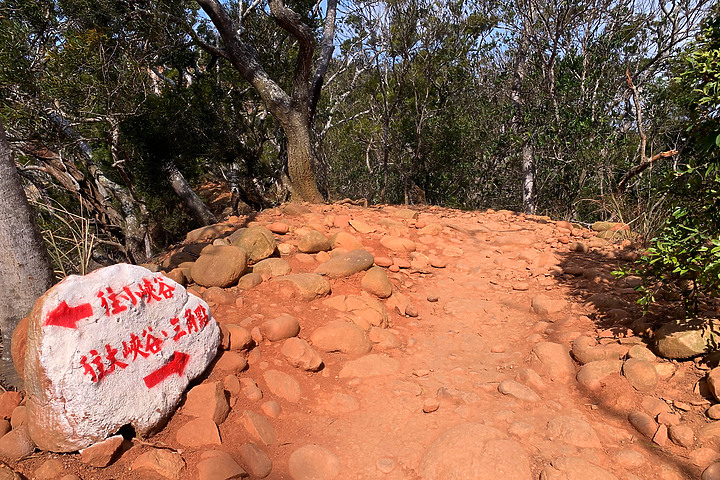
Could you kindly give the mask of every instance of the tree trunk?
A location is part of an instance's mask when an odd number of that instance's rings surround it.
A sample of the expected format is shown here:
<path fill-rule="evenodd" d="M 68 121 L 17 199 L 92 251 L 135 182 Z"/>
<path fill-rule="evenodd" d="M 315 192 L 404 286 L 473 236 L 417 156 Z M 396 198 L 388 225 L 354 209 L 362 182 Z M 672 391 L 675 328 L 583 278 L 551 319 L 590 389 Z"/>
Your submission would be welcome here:
<path fill-rule="evenodd" d="M 523 202 L 525 209 L 525 213 L 534 215 L 536 211 L 535 180 L 535 173 L 534 150 L 531 144 L 527 141 L 522 144 L 522 167 L 523 189 Z"/>
<path fill-rule="evenodd" d="M 289 122 L 283 126 L 287 139 L 288 171 L 293 187 L 292 201 L 305 201 L 313 203 L 323 203 L 323 198 L 318 189 L 312 167 L 313 156 L 309 123 L 305 115 L 299 113 L 289 116 Z"/>
<path fill-rule="evenodd" d="M 194 219 L 203 226 L 211 225 L 217 223 L 217 219 L 199 197 L 192 189 L 185 178 L 172 161 L 167 161 L 165 165 L 165 170 L 167 171 L 172 188 L 190 211 Z"/>
<path fill-rule="evenodd" d="M 2 342 L 2 350 L 0 354 L 0 382 L 16 388 L 22 388 L 22 380 L 14 369 L 10 348 L 13 331 L 20 320 L 30 312 L 36 300 L 40 296 L 52 285 L 54 278 L 52 269 L 45 245 L 35 222 L 35 214 L 31 208 L 24 193 L 16 167 L 12 159 L 2 123 L 0 123 L 0 190 L 3 194 L 0 198 L 0 290 L 4 293 L 0 297 L 0 334 Z"/>

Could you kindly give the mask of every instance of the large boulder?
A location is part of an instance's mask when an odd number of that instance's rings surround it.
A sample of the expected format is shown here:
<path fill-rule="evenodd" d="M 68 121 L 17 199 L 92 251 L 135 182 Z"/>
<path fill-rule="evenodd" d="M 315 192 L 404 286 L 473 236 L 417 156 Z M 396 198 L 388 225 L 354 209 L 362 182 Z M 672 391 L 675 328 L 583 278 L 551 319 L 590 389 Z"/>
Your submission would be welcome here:
<path fill-rule="evenodd" d="M 246 252 L 242 249 L 235 246 L 223 245 L 205 247 L 201 256 L 192 264 L 191 273 L 193 281 L 199 285 L 206 287 L 219 287 L 223 288 L 237 284 L 242 275 L 247 271 L 247 261 Z"/>
<path fill-rule="evenodd" d="M 277 245 L 274 237 L 271 231 L 264 227 L 260 226 L 246 228 L 237 238 L 232 241 L 233 245 L 240 247 L 247 253 L 248 261 L 254 263 L 269 257 L 277 251 Z"/>
<path fill-rule="evenodd" d="M 190 381 L 203 373 L 216 354 L 220 340 L 220 331 L 206 303 L 166 277 L 137 266 L 120 264 L 98 270 L 86 276 L 70 276 L 46 292 L 36 303 L 29 317 L 24 373 L 27 397 L 27 424 L 31 438 L 40 449 L 58 452 L 75 451 L 101 441 L 124 425 L 131 425 L 138 434 L 146 434 L 160 426 L 165 418 L 174 411 Z"/>
<path fill-rule="evenodd" d="M 716 344 L 720 339 L 712 332 L 713 328 L 716 332 L 720 326 L 720 322 L 715 321 L 713 326 L 708 320 L 699 319 L 680 322 L 673 322 L 665 324 L 655 332 L 655 341 L 656 353 L 660 356 L 665 358 L 680 359 L 691 358 L 711 351 L 711 345 Z"/>

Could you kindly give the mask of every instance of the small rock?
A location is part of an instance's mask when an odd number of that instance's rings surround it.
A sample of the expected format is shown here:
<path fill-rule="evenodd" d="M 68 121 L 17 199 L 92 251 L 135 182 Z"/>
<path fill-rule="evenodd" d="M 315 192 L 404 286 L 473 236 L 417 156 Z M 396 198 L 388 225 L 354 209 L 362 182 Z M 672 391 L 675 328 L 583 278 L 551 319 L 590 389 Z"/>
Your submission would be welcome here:
<path fill-rule="evenodd" d="M 12 391 L 8 391 L 0 394 L 0 417 L 6 419 L 10 419 L 15 408 L 19 406 L 22 400 L 22 395 L 20 392 Z"/>
<path fill-rule="evenodd" d="M 707 385 L 710 392 L 716 400 L 720 400 L 720 367 L 716 367 L 711 370 L 708 374 L 707 379 Z"/>
<path fill-rule="evenodd" d="M 707 322 L 703 320 L 694 320 L 681 323 L 670 322 L 665 324 L 655 332 L 656 351 L 662 357 L 680 359 L 691 358 L 705 353 L 710 351 L 710 343 L 717 342 L 718 338 L 713 340 L 713 335 L 707 327 Z"/>
<path fill-rule="evenodd" d="M 239 353 L 230 351 L 224 351 L 215 364 L 215 368 L 226 373 L 238 373 L 246 369 L 248 364 L 247 360 Z"/>
<path fill-rule="evenodd" d="M 316 371 L 320 369 L 323 364 L 321 357 L 305 340 L 295 337 L 285 340 L 281 351 L 289 363 L 295 367 L 303 369 L 307 371 Z"/>
<path fill-rule="evenodd" d="M 254 381 L 250 378 L 245 377 L 240 379 L 240 382 L 242 386 L 242 391 L 245 396 L 251 401 L 258 401 L 263 398 L 263 394 L 261 390 Z"/>
<path fill-rule="evenodd" d="M 704 470 L 701 476 L 701 480 L 720 480 L 720 462 L 713 463 Z"/>
<path fill-rule="evenodd" d="M 217 425 L 223 424 L 230 411 L 230 407 L 226 393 L 221 382 L 212 382 L 198 385 L 192 388 L 187 394 L 186 400 L 182 410 L 183 414 L 194 417 L 211 419 Z"/>
<path fill-rule="evenodd" d="M 300 400 L 302 393 L 300 385 L 293 377 L 280 371 L 271 369 L 264 372 L 263 376 L 267 385 L 269 390 L 275 395 L 292 403 L 296 403 Z"/>
<path fill-rule="evenodd" d="M 381 473 L 388 474 L 392 472 L 395 468 L 396 464 L 394 460 L 390 458 L 382 458 L 377 460 L 376 466 Z"/>
<path fill-rule="evenodd" d="M 566 381 L 575 374 L 575 367 L 569 355 L 569 350 L 563 345 L 551 342 L 539 342 L 533 348 L 531 355 L 531 360 L 539 364 L 540 372 L 549 376 L 552 380 L 561 381 Z"/>
<path fill-rule="evenodd" d="M 645 462 L 645 457 L 641 453 L 634 450 L 628 449 L 617 450 L 613 456 L 613 459 L 621 466 L 625 468 L 633 469 L 642 466 Z"/>
<path fill-rule="evenodd" d="M 241 351 L 249 349 L 252 345 L 253 341 L 250 332 L 246 329 L 238 325 L 225 323 L 224 325 L 227 329 L 229 334 L 229 349 L 233 351 Z"/>
<path fill-rule="evenodd" d="M 124 438 L 120 435 L 114 435 L 103 441 L 81 450 L 80 451 L 80 457 L 82 462 L 88 465 L 99 468 L 103 468 L 109 465 L 115 457 L 124 441 Z"/>
<path fill-rule="evenodd" d="M 553 418 L 549 421 L 547 426 L 549 435 L 551 440 L 559 440 L 568 444 L 581 448 L 600 448 L 601 445 L 596 433 L 592 426 L 584 420 L 573 416 L 564 415 Z"/>
<path fill-rule="evenodd" d="M 293 480 L 331 480 L 336 478 L 340 471 L 341 464 L 339 459 L 331 452 L 327 449 L 318 445 L 313 444 L 309 444 L 296 449 L 290 456 L 288 461 L 290 474 Z"/>
<path fill-rule="evenodd" d="M 342 231 L 339 232 L 331 238 L 331 244 L 333 249 L 341 249 L 347 251 L 351 251 L 364 248 L 361 242 L 355 237 L 347 232 Z"/>
<path fill-rule="evenodd" d="M 707 416 L 712 419 L 715 420 L 720 420 L 720 404 L 715 404 L 710 407 L 706 412 Z"/>
<path fill-rule="evenodd" d="M 287 233 L 289 233 L 288 232 L 290 228 L 288 224 L 281 222 L 275 222 L 267 226 L 268 230 L 275 234 L 283 235 Z"/>
<path fill-rule="evenodd" d="M 652 438 L 652 442 L 660 446 L 665 446 L 668 441 L 668 429 L 666 425 L 660 424 L 655 434 Z"/>
<path fill-rule="evenodd" d="M 279 283 L 290 282 L 302 299 L 310 301 L 328 294 L 331 289 L 330 283 L 320 275 L 312 273 L 298 273 L 274 278 L 273 281 Z"/>
<path fill-rule="evenodd" d="M 37 480 L 50 480 L 58 478 L 63 472 L 65 468 L 63 464 L 59 459 L 55 458 L 50 458 L 44 462 L 39 468 L 35 470 L 34 475 Z"/>
<path fill-rule="evenodd" d="M 401 347 L 401 342 L 394 334 L 387 330 L 376 326 L 371 326 L 368 332 L 368 339 L 373 343 L 373 348 L 381 350 L 385 350 L 397 348 Z"/>
<path fill-rule="evenodd" d="M 434 398 L 428 398 L 424 400 L 422 411 L 425 413 L 430 413 L 434 412 L 438 410 L 440 405 L 438 399 Z"/>
<path fill-rule="evenodd" d="M 381 267 L 374 266 L 370 268 L 362 278 L 361 283 L 362 288 L 366 291 L 381 298 L 388 298 L 392 293 L 392 285 L 385 272 Z"/>
<path fill-rule="evenodd" d="M 356 355 L 367 353 L 371 350 L 372 346 L 364 330 L 355 324 L 341 320 L 333 320 L 313 332 L 311 339 L 314 346 L 320 350 L 326 352 L 338 352 Z"/>
<path fill-rule="evenodd" d="M 198 480 L 232 480 L 241 478 L 247 476 L 245 471 L 238 464 L 228 453 L 221 451 L 214 450 L 212 451 L 207 451 L 202 454 L 201 459 L 197 464 L 198 474 Z"/>
<path fill-rule="evenodd" d="M 683 425 L 673 425 L 669 427 L 668 435 L 671 441 L 676 444 L 683 447 L 689 448 L 693 446 L 695 442 L 694 432 L 689 426 Z"/>
<path fill-rule="evenodd" d="M 265 478 L 271 473 L 273 465 L 267 454 L 256 445 L 252 443 L 248 443 L 240 446 L 237 450 L 237 456 L 239 464 L 253 477 L 261 478 Z"/>
<path fill-rule="evenodd" d="M 657 357 L 648 348 L 643 345 L 633 345 L 629 350 L 627 354 L 628 358 L 633 358 L 650 362 L 654 362 L 657 361 Z"/>
<path fill-rule="evenodd" d="M 223 289 L 219 287 L 210 287 L 203 293 L 203 297 L 207 302 L 211 302 L 220 305 L 235 305 L 236 299 L 236 295 L 229 291 Z"/>
<path fill-rule="evenodd" d="M 247 271 L 247 261 L 246 252 L 242 249 L 235 246 L 216 246 L 206 247 L 203 251 L 202 255 L 192 264 L 191 274 L 194 282 L 201 286 L 208 287 L 214 286 L 223 288 L 237 284 L 239 279 Z"/>
<path fill-rule="evenodd" d="M 386 236 L 381 237 L 380 242 L 382 246 L 390 250 L 397 252 L 412 252 L 416 250 L 416 244 L 411 240 L 399 237 L 391 236 Z"/>
<path fill-rule="evenodd" d="M 12 461 L 16 461 L 31 454 L 35 449 L 35 445 L 30 438 L 28 431 L 27 425 L 22 425 L 21 427 L 10 431 L 10 432 L 0 438 L 0 457 Z"/>
<path fill-rule="evenodd" d="M 585 364 L 580 370 L 577 375 L 578 383 L 590 390 L 595 390 L 601 387 L 604 379 L 609 376 L 616 373 L 620 373 L 623 363 L 621 360 L 603 360 L 601 361 L 596 361 Z"/>
<path fill-rule="evenodd" d="M 649 438 L 653 438 L 658 428 L 658 424 L 648 415 L 642 412 L 636 411 L 629 414 L 628 419 L 634 428 L 639 432 Z"/>
<path fill-rule="evenodd" d="M 638 391 L 646 392 L 653 391 L 656 387 L 658 382 L 657 373 L 654 366 L 651 362 L 634 358 L 630 358 L 623 363 L 622 372 L 623 374 L 631 385 Z"/>
<path fill-rule="evenodd" d="M 244 275 L 240 278 L 238 282 L 237 287 L 243 290 L 248 290 L 253 288 L 262 283 L 263 279 L 261 275 L 257 273 L 249 273 Z"/>
<path fill-rule="evenodd" d="M 327 251 L 331 249 L 331 244 L 329 240 L 326 236 L 315 230 L 311 230 L 302 237 L 298 245 L 298 251 L 311 254 L 316 253 L 323 251 Z"/>
<path fill-rule="evenodd" d="M 16 407 L 13 412 L 11 416 L 10 422 L 12 429 L 17 428 L 22 424 L 26 423 L 27 417 L 27 409 L 25 405 L 21 405 Z"/>
<path fill-rule="evenodd" d="M 348 253 L 340 254 L 321 264 L 315 269 L 315 273 L 333 278 L 343 278 L 365 270 L 369 268 L 373 265 L 374 261 L 372 254 L 365 250 L 355 250 Z"/>
<path fill-rule="evenodd" d="M 244 250 L 247 254 L 248 261 L 254 263 L 258 262 L 273 255 L 277 249 L 277 244 L 271 231 L 264 227 L 260 226 L 254 226 L 243 231 L 237 238 L 233 240 L 233 245 L 239 247 Z"/>
<path fill-rule="evenodd" d="M 528 402 L 532 403 L 540 401 L 540 397 L 533 390 L 526 386 L 513 380 L 503 380 L 498 386 L 498 391 L 502 394 L 510 396 Z"/>
<path fill-rule="evenodd" d="M 186 447 L 195 448 L 207 445 L 221 445 L 221 441 L 218 429 L 214 421 L 206 418 L 197 418 L 190 421 L 178 429 L 176 436 L 178 443 Z"/>
<path fill-rule="evenodd" d="M 282 413 L 282 409 L 280 405 L 275 401 L 269 401 L 262 403 L 261 408 L 265 414 L 269 417 L 274 418 L 278 418 Z"/>
<path fill-rule="evenodd" d="M 275 430 L 270 422 L 263 416 L 249 410 L 245 410 L 240 420 L 240 422 L 252 437 L 266 445 L 270 445 L 275 443 L 277 439 Z"/>
<path fill-rule="evenodd" d="M 284 340 L 298 335 L 300 331 L 300 326 L 298 321 L 295 317 L 288 314 L 284 314 L 280 316 L 262 323 L 259 328 L 264 338 L 274 342 Z"/>
<path fill-rule="evenodd" d="M 131 470 L 150 470 L 164 478 L 171 480 L 180 480 L 185 472 L 186 467 L 185 462 L 180 454 L 166 449 L 155 449 L 155 448 L 142 454 L 136 458 L 132 465 Z"/>
<path fill-rule="evenodd" d="M 566 308 L 566 303 L 562 300 L 553 299 L 544 295 L 538 295 L 533 297 L 531 302 L 532 310 L 539 315 L 546 315 L 556 313 Z"/>
<path fill-rule="evenodd" d="M 375 232 L 376 228 L 360 220 L 356 219 L 351 219 L 349 222 L 351 227 L 359 233 L 363 234 L 367 234 Z"/>
<path fill-rule="evenodd" d="M 291 274 L 291 266 L 286 260 L 279 258 L 267 258 L 262 260 L 253 266 L 253 273 L 259 274 L 263 279 L 267 279 L 280 276 Z"/>

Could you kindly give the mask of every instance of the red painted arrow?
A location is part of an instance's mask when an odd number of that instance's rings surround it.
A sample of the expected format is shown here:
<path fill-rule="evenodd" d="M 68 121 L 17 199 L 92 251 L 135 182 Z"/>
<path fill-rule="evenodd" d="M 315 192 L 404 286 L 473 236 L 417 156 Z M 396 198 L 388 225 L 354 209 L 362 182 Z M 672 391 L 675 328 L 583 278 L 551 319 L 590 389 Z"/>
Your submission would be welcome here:
<path fill-rule="evenodd" d="M 77 322 L 93 315 L 93 310 L 90 303 L 85 303 L 71 308 L 66 301 L 62 301 L 56 308 L 49 312 L 44 322 L 44 326 L 52 325 L 75 329 L 77 326 Z"/>
<path fill-rule="evenodd" d="M 190 357 L 188 354 L 175 351 L 171 357 L 169 362 L 155 371 L 144 377 L 144 382 L 148 388 L 152 388 L 174 374 L 182 375 L 189 361 Z"/>

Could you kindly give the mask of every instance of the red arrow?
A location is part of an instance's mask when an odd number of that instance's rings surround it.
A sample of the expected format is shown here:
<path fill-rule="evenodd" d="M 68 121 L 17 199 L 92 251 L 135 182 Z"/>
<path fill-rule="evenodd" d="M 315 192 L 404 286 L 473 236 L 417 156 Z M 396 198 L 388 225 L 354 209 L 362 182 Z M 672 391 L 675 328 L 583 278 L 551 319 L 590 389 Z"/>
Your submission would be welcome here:
<path fill-rule="evenodd" d="M 49 312 L 44 322 L 44 326 L 52 325 L 74 329 L 77 328 L 77 322 L 93 315 L 93 310 L 90 303 L 85 303 L 71 308 L 66 301 L 62 301 L 56 308 Z"/>
<path fill-rule="evenodd" d="M 175 351 L 171 357 L 169 362 L 155 371 L 144 377 L 144 382 L 148 388 L 152 388 L 174 374 L 182 375 L 189 361 L 190 356 L 188 354 Z"/>

